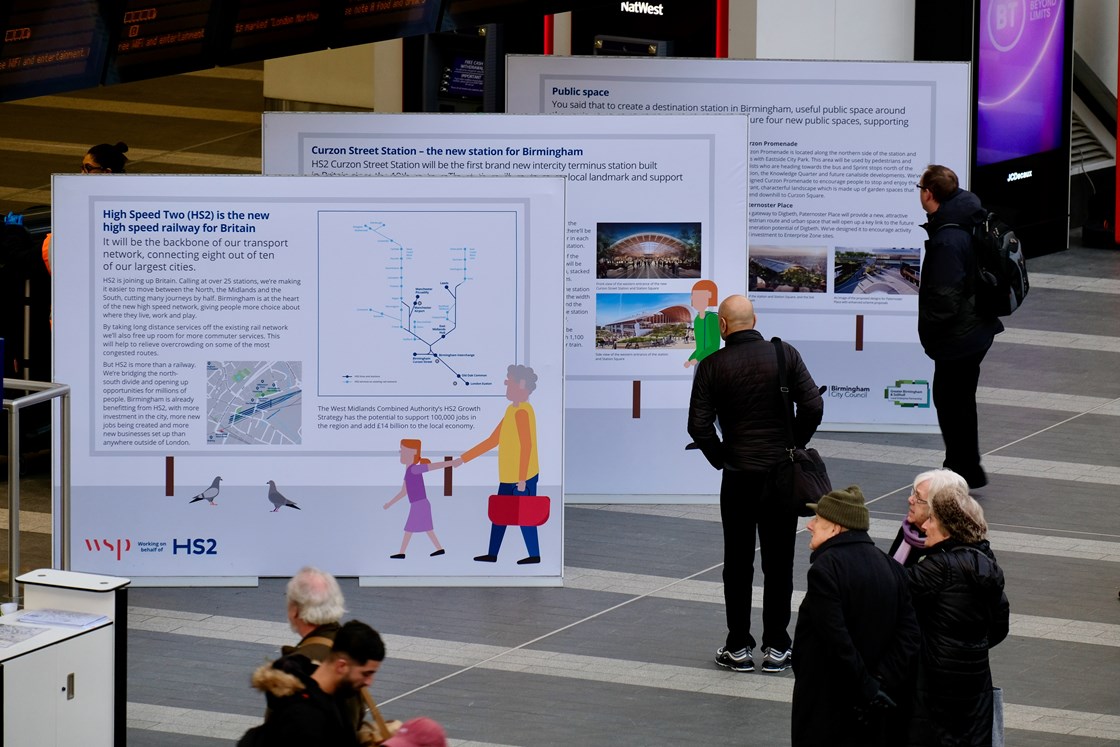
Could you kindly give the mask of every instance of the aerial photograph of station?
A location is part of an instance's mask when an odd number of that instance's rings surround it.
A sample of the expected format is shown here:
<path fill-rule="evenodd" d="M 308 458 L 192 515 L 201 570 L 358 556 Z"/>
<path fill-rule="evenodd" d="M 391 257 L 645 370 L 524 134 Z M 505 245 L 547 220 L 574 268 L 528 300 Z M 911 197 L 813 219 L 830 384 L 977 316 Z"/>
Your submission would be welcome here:
<path fill-rule="evenodd" d="M 752 292 L 770 292 L 825 293 L 827 288 L 828 247 L 793 247 L 753 245 L 749 248 L 748 290 Z"/>
<path fill-rule="evenodd" d="M 858 294 L 917 295 L 920 277 L 920 248 L 861 249 L 837 247 L 835 252 L 834 271 L 834 294 Z"/>
<path fill-rule="evenodd" d="M 697 222 L 679 222 L 675 223 L 597 223 L 597 279 L 668 279 L 701 277 L 701 224 Z"/>
<path fill-rule="evenodd" d="M 690 296 L 686 293 L 597 293 L 596 298 L 596 347 L 621 350 L 635 350 L 657 348 L 688 348 L 694 346 L 693 329 L 693 311 L 689 304 Z"/>

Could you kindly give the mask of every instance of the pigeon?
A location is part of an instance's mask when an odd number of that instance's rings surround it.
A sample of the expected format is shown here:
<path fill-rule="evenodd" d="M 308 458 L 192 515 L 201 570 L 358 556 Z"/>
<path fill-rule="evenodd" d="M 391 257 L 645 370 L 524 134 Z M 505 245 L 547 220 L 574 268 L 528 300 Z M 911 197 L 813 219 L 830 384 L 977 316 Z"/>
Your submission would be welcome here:
<path fill-rule="evenodd" d="M 220 489 L 219 484 L 222 479 L 220 476 L 215 477 L 210 486 L 197 495 L 192 498 L 189 503 L 205 500 L 209 501 L 211 506 L 216 506 L 215 498 L 217 497 Z"/>
<path fill-rule="evenodd" d="M 289 500 L 277 490 L 275 482 L 271 480 L 268 481 L 269 489 L 268 498 L 275 507 L 271 512 L 276 512 L 285 506 L 301 510 L 297 504 Z"/>

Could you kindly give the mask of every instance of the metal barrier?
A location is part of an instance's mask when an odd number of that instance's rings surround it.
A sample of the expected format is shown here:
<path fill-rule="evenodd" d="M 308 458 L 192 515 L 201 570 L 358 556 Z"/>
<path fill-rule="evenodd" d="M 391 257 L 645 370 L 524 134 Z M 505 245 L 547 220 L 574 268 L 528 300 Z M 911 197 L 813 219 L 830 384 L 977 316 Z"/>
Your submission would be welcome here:
<path fill-rule="evenodd" d="M 5 390 L 18 390 L 33 393 L 14 399 L 3 399 L 3 409 L 8 415 L 8 485 L 9 517 L 9 601 L 16 601 L 18 597 L 18 584 L 16 579 L 20 574 L 20 482 L 20 431 L 19 427 L 20 411 L 28 406 L 60 398 L 61 414 L 58 444 L 60 465 L 60 516 L 57 525 L 61 527 L 61 568 L 68 571 L 70 567 L 70 515 L 71 511 L 70 440 L 70 386 L 62 384 L 5 378 L 3 382 Z"/>

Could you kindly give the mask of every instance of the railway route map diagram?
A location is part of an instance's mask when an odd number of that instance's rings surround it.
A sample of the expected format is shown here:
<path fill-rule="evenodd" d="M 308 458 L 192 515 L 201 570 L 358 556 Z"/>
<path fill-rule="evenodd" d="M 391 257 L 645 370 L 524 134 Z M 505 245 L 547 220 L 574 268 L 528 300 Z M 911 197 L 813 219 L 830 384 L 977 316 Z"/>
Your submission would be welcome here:
<path fill-rule="evenodd" d="M 420 210 L 320 211 L 318 248 L 319 326 L 318 388 L 321 396 L 493 396 L 508 365 L 516 360 L 520 330 L 517 277 L 520 259 L 516 211 Z"/>
<path fill-rule="evenodd" d="M 207 443 L 211 445 L 298 445 L 302 443 L 302 363 L 297 361 L 207 361 Z"/>

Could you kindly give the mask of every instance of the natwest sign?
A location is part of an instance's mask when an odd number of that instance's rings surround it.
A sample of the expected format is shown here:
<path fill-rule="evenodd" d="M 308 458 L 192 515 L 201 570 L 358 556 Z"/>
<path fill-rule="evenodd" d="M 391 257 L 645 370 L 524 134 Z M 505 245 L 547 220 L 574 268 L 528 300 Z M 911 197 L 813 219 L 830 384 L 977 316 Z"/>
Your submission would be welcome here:
<path fill-rule="evenodd" d="M 624 1 L 620 3 L 620 12 L 634 13 L 663 16 L 664 14 L 664 5 L 660 4 L 654 5 L 648 2 L 629 2 Z"/>

